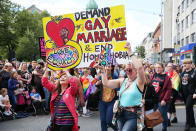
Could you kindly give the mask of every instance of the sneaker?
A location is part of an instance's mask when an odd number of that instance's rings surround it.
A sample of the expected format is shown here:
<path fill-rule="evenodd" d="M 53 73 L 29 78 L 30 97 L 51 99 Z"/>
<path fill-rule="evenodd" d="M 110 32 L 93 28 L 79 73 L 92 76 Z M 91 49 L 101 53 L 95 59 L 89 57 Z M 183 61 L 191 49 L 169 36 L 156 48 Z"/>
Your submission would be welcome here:
<path fill-rule="evenodd" d="M 178 122 L 177 117 L 174 117 L 172 121 L 170 122 L 173 123 L 177 123 Z"/>
<path fill-rule="evenodd" d="M 192 128 L 196 127 L 196 124 L 194 123 L 190 124 L 190 127 L 194 127 Z"/>
<path fill-rule="evenodd" d="M 91 117 L 91 115 L 90 115 L 86 113 L 87 114 L 82 114 L 82 117 Z"/>
<path fill-rule="evenodd" d="M 171 123 L 169 119 L 168 120 L 168 127 L 171 126 Z"/>
<path fill-rule="evenodd" d="M 187 125 L 186 124 L 185 129 L 184 131 L 190 131 L 190 125 Z"/>
<path fill-rule="evenodd" d="M 94 113 L 90 111 L 85 114 L 89 115 L 94 115 Z"/>
<path fill-rule="evenodd" d="M 10 113 L 8 111 L 4 111 L 4 113 L 6 116 L 10 116 Z"/>

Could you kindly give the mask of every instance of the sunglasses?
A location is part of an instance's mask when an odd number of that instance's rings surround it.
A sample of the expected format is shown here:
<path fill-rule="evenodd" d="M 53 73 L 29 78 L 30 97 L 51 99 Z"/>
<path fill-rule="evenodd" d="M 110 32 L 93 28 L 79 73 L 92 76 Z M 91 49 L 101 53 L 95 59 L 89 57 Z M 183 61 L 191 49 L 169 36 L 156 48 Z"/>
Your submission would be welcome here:
<path fill-rule="evenodd" d="M 125 71 L 130 73 L 131 71 L 132 73 L 132 69 L 125 69 Z"/>

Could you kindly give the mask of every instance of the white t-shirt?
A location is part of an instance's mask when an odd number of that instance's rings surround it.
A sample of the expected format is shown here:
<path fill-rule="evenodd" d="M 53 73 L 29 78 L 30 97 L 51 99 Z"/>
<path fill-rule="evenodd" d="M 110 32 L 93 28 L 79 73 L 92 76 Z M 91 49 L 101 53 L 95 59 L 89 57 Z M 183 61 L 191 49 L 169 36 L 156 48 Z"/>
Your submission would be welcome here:
<path fill-rule="evenodd" d="M 125 74 L 126 74 L 124 70 L 120 70 L 120 75 L 118 76 L 125 76 Z"/>
<path fill-rule="evenodd" d="M 0 106 L 4 108 L 5 106 L 6 105 L 2 104 L 2 101 L 5 100 L 9 100 L 9 98 L 7 94 L 4 98 L 1 94 L 0 96 Z"/>

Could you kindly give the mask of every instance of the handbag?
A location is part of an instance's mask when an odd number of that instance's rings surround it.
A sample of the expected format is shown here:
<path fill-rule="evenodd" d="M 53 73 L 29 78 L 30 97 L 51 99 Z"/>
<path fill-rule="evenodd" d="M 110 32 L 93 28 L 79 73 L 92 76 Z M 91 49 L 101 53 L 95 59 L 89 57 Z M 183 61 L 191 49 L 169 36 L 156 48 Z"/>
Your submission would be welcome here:
<path fill-rule="evenodd" d="M 161 124 L 163 121 L 162 115 L 161 114 L 158 108 L 156 111 L 155 111 L 146 115 L 145 108 L 145 104 L 144 107 L 144 121 L 147 128 L 152 128 L 156 126 L 157 125 Z M 145 98 L 148 87 L 147 85 L 144 95 L 144 100 Z"/>
<path fill-rule="evenodd" d="M 54 119 L 56 112 L 56 110 L 60 102 L 60 101 L 57 103 L 57 105 L 54 111 L 53 115 L 52 115 L 48 125 L 46 129 L 46 131 L 54 131 Z M 60 98 L 59 100 L 62 100 L 60 99 L 63 97 L 64 93 L 63 93 Z"/>
<path fill-rule="evenodd" d="M 156 126 L 157 125 L 161 124 L 163 121 L 163 119 L 161 114 L 158 108 L 156 111 L 144 116 L 145 123 L 148 128 L 152 128 Z"/>

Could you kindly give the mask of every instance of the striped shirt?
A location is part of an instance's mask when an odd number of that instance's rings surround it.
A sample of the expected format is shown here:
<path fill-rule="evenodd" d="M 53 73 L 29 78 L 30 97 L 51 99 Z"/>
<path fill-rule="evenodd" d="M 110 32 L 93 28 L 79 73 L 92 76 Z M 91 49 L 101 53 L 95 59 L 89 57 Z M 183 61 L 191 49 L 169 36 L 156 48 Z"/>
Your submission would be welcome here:
<path fill-rule="evenodd" d="M 63 101 L 63 97 L 60 96 L 62 95 L 58 95 L 55 100 L 54 103 L 54 107 L 56 110 L 54 121 L 55 121 L 55 124 L 60 125 L 74 125 L 74 119 L 65 102 Z M 56 108 L 56 107 L 58 103 L 58 107 Z M 61 97 L 61 101 L 60 99 Z"/>

